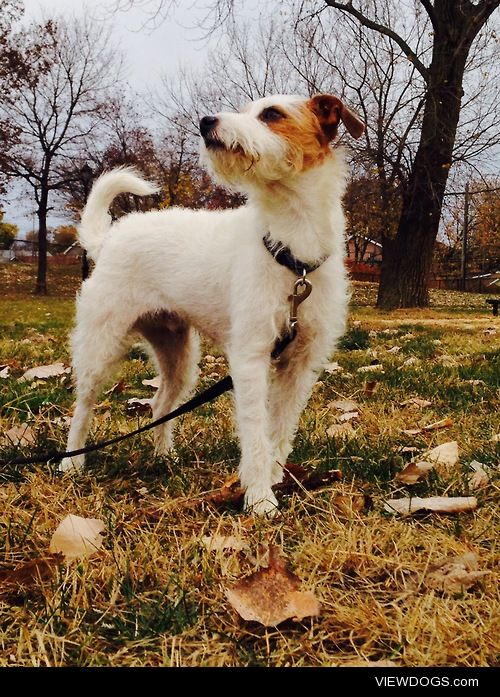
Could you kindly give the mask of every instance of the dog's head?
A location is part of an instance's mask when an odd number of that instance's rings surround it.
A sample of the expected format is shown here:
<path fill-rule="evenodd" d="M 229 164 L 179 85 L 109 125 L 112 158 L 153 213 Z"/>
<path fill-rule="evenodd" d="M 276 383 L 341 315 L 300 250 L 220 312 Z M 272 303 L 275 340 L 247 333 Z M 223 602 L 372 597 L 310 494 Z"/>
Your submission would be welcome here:
<path fill-rule="evenodd" d="M 251 103 L 239 112 L 222 113 L 203 117 L 200 122 L 200 130 L 202 137 L 201 160 L 218 178 L 230 185 L 244 189 L 248 186 L 280 181 L 321 164 L 330 153 L 330 143 L 336 136 L 340 121 L 354 138 L 359 138 L 364 131 L 364 125 L 356 115 L 348 109 L 337 96 L 321 94 L 308 99 L 295 96 L 276 96 L 263 98 Z"/>

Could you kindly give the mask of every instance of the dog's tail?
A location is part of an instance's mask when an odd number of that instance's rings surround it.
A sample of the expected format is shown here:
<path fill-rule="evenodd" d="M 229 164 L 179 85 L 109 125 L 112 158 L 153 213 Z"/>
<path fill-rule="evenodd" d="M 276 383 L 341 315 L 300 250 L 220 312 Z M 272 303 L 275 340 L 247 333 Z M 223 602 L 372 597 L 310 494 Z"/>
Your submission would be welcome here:
<path fill-rule="evenodd" d="M 87 252 L 91 259 L 96 260 L 100 251 L 105 233 L 111 227 L 111 219 L 108 210 L 114 198 L 121 193 L 130 193 L 142 196 L 150 195 L 158 191 L 159 187 L 141 178 L 134 168 L 122 167 L 105 173 L 99 177 L 93 186 L 82 214 L 78 232 L 78 238 L 81 245 Z"/>

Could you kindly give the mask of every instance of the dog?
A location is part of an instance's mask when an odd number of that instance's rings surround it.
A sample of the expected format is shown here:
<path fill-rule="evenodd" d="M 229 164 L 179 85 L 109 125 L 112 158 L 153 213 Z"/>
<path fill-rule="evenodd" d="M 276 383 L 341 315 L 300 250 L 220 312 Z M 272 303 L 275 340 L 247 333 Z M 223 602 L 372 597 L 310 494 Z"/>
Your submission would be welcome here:
<path fill-rule="evenodd" d="M 309 98 L 282 95 L 257 99 L 238 112 L 202 117 L 200 162 L 223 184 L 248 196 L 246 205 L 233 210 L 199 211 L 179 208 L 126 215 L 112 225 L 107 211 L 117 194 L 153 195 L 157 188 L 128 167 L 104 173 L 94 184 L 81 218 L 79 241 L 96 264 L 92 274 L 83 284 L 77 302 L 77 321 L 72 337 L 72 360 L 76 386 L 76 404 L 68 438 L 67 451 L 83 447 L 89 430 L 93 406 L 102 385 L 138 333 L 149 343 L 160 377 L 160 386 L 152 402 L 153 419 L 177 407 L 193 391 L 200 359 L 199 332 L 217 344 L 227 356 L 234 387 L 235 417 L 241 452 L 239 475 L 245 494 L 245 506 L 256 514 L 276 513 L 277 502 L 271 486 L 281 481 L 301 414 L 319 373 L 345 328 L 348 299 L 348 282 L 343 260 L 345 252 L 343 197 L 347 174 L 343 149 L 331 147 L 341 123 L 355 139 L 362 135 L 365 124 L 334 95 L 322 94 Z M 290 296 L 297 279 L 312 285 L 312 294 L 297 311 L 299 321 L 297 334 L 290 332 Z M 172 422 L 155 427 L 155 451 L 165 454 L 172 448 Z M 60 471 L 82 469 L 84 455 L 61 460 Z M 270 357 L 277 340 L 288 335 L 289 341 L 278 361 Z M 297 263 L 297 269 L 278 261 L 280 254 Z"/>

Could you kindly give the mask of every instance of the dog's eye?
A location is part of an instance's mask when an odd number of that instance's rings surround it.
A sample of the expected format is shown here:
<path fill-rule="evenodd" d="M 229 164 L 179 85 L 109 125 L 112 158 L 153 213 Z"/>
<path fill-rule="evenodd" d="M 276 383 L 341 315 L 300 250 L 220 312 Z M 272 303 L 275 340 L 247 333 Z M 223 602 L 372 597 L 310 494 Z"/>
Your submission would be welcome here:
<path fill-rule="evenodd" d="M 263 110 L 259 116 L 259 119 L 265 122 L 274 122 L 279 120 L 285 118 L 285 115 L 280 111 L 274 107 L 268 107 Z"/>

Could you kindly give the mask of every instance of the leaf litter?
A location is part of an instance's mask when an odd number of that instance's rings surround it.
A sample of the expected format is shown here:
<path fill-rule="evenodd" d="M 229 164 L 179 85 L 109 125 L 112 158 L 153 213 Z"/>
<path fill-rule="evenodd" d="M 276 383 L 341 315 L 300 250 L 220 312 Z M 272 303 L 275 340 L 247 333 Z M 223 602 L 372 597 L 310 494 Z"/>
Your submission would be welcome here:
<path fill-rule="evenodd" d="M 300 591 L 301 580 L 287 568 L 287 564 L 281 555 L 281 550 L 276 546 L 269 546 L 269 567 L 260 570 L 241 580 L 229 589 L 225 589 L 226 597 L 230 604 L 244 620 L 257 622 L 267 627 L 276 626 L 289 619 L 299 621 L 307 617 L 320 615 L 320 604 L 312 591 Z"/>

